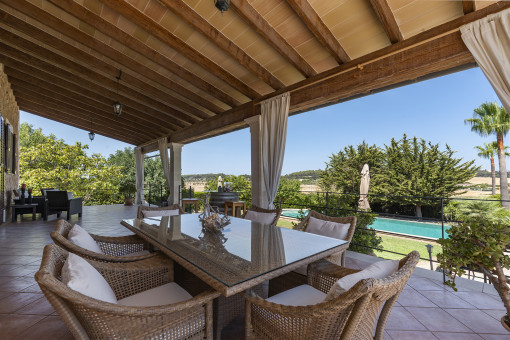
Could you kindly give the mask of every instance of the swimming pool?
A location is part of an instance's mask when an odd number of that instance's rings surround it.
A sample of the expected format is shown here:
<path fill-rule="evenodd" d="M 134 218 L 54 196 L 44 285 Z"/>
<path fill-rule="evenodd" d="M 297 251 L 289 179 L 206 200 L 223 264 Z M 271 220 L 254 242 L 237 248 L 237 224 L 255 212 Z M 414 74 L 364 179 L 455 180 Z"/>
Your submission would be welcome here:
<path fill-rule="evenodd" d="M 442 237 L 441 224 L 435 223 L 420 222 L 412 221 L 391 219 L 378 217 L 370 227 L 371 227 L 377 230 L 396 233 L 428 238 L 437 239 Z M 294 218 L 298 218 L 299 210 L 295 209 L 282 209 L 282 216 Z M 304 210 L 305 217 L 308 212 L 308 210 Z M 449 226 L 445 225 L 445 230 L 449 229 Z M 446 232 L 444 236 L 447 236 Z"/>

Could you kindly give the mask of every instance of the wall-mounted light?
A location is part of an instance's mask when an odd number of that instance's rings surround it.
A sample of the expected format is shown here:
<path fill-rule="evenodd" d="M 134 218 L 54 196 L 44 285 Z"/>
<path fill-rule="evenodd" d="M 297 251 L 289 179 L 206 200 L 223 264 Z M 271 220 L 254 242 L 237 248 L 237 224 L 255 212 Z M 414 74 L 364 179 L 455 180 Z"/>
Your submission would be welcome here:
<path fill-rule="evenodd" d="M 113 103 L 114 112 L 116 116 L 119 116 L 122 112 L 123 105 L 122 105 L 118 100 Z M 122 74 L 122 70 L 119 70 L 119 75 L 120 76 L 116 77 L 117 81 L 117 99 L 119 96 L 118 97 L 119 90 L 119 83 L 121 79 Z"/>

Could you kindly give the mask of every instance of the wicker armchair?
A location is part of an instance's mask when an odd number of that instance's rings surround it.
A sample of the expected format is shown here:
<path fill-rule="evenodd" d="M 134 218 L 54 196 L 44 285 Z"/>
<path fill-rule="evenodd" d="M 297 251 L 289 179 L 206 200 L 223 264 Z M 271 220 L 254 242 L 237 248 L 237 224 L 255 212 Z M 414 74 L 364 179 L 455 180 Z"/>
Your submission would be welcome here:
<path fill-rule="evenodd" d="M 180 215 L 185 213 L 185 212 L 179 204 L 175 204 L 171 205 L 162 207 L 154 207 L 139 205 L 138 207 L 137 214 L 137 218 L 140 219 L 144 218 L 143 213 L 145 211 L 159 211 L 174 210 L 178 210 Z"/>
<path fill-rule="evenodd" d="M 159 253 L 153 252 L 149 254 L 134 256 L 125 256 L 125 255 L 152 249 L 151 245 L 135 235 L 112 237 L 102 236 L 90 234 L 92 238 L 96 241 L 101 249 L 105 254 L 96 253 L 81 247 L 68 240 L 68 235 L 73 225 L 64 220 L 58 220 L 55 230 L 49 234 L 53 240 L 54 243 L 68 251 L 76 254 L 87 259 L 108 262 L 132 262 L 142 260 L 156 256 Z"/>
<path fill-rule="evenodd" d="M 307 283 L 306 275 L 301 272 L 293 271 L 270 280 L 269 289 L 269 295 L 271 296 L 294 287 Z M 331 217 L 312 210 L 300 223 L 292 229 L 306 232 L 306 231 L 310 217 L 325 221 L 329 221 L 337 223 L 350 224 L 349 230 L 345 240 L 349 242 L 352 240 L 356 227 L 357 218 L 355 216 L 339 217 Z M 327 257 L 327 260 L 340 266 L 345 266 L 345 250 Z"/>
<path fill-rule="evenodd" d="M 282 339 L 383 339 L 385 325 L 393 306 L 417 264 L 419 259 L 419 253 L 414 251 L 400 261 L 398 271 L 384 279 L 365 279 L 360 281 L 348 291 L 334 299 L 313 305 L 301 306 L 290 306 L 273 303 L 265 300 L 250 291 L 244 294 L 246 301 L 246 339 Z M 324 260 L 311 264 L 308 268 L 308 284 L 326 294 L 334 283 L 341 277 L 357 272 L 357 270 L 341 267 Z M 378 318 L 375 337 L 373 333 L 375 323 Z"/>
<path fill-rule="evenodd" d="M 251 211 L 253 213 L 269 213 L 274 214 L 274 218 L 270 225 L 276 225 L 280 217 L 282 211 L 283 210 L 279 208 L 271 209 L 266 209 L 259 207 L 255 205 L 252 205 L 250 209 L 249 209 L 243 214 L 242 218 L 245 219 L 247 214 Z"/>
<path fill-rule="evenodd" d="M 60 281 L 61 271 L 67 257 L 68 252 L 55 245 L 47 245 L 44 250 L 41 268 L 34 276 L 44 294 L 71 332 L 75 339 L 183 339 L 212 339 L 212 300 L 220 294 L 208 288 L 198 293 L 192 294 L 193 289 L 188 290 L 194 298 L 182 302 L 166 305 L 146 307 L 135 307 L 109 303 L 85 296 L 69 288 Z M 107 263 L 88 260 L 101 274 L 112 288 L 117 298 L 121 299 L 132 295 L 173 281 L 173 261 L 158 257 L 130 263 Z M 198 286 L 205 287 L 202 282 L 197 282 Z"/>

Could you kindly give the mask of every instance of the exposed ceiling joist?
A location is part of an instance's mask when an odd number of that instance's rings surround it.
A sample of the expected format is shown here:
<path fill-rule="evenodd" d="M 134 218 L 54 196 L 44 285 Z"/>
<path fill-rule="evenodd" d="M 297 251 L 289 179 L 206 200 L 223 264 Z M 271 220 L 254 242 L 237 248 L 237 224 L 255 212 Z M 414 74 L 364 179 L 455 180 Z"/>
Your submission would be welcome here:
<path fill-rule="evenodd" d="M 309 3 L 308 0 L 286 0 L 287 2 L 315 36 L 337 61 L 340 64 L 347 62 L 351 60 L 340 43 L 329 29 L 324 23 L 320 17 Z"/>
<path fill-rule="evenodd" d="M 403 40 L 403 36 L 397 23 L 394 15 L 387 1 L 388 0 L 370 0 L 371 5 L 382 24 L 391 43 L 393 44 Z"/>
<path fill-rule="evenodd" d="M 263 18 L 251 5 L 250 3 L 244 0 L 231 0 L 231 9 L 235 10 L 238 15 L 249 25 L 282 56 L 287 59 L 290 63 L 304 75 L 308 77 L 318 74 L 313 67 Z"/>
<path fill-rule="evenodd" d="M 462 0 L 463 9 L 463 13 L 466 14 L 476 11 L 476 1 L 474 0 Z"/>
<path fill-rule="evenodd" d="M 140 27 L 183 55 L 191 61 L 206 69 L 246 95 L 250 98 L 256 98 L 262 95 L 238 79 L 234 76 L 199 52 L 195 50 L 183 41 L 162 27 L 131 5 L 119 0 L 102 0 L 103 3 L 114 11 L 137 22 Z"/>

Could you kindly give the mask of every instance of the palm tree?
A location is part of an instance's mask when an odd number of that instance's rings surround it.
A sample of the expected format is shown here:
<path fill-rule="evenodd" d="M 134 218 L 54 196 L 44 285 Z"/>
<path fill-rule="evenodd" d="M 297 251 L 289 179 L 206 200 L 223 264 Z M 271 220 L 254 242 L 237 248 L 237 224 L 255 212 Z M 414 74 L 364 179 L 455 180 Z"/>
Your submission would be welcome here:
<path fill-rule="evenodd" d="M 497 142 L 492 142 L 488 144 L 486 143 L 485 142 L 483 147 L 481 146 L 476 146 L 475 148 L 479 150 L 478 155 L 479 157 L 487 159 L 490 159 L 491 165 L 492 188 L 492 195 L 496 195 L 496 173 L 494 159 L 495 154 L 496 156 L 497 150 Z"/>
<path fill-rule="evenodd" d="M 491 103 L 486 102 L 474 110 L 473 114 L 473 118 L 465 120 L 465 123 L 471 125 L 471 131 L 475 132 L 484 137 L 496 134 L 497 140 L 497 150 L 499 163 L 500 179 L 501 206 L 505 208 L 510 209 L 507 173 L 506 166 L 505 149 L 503 141 L 503 137 L 510 131 L 510 118 L 504 107 L 500 106 L 495 102 Z"/>

